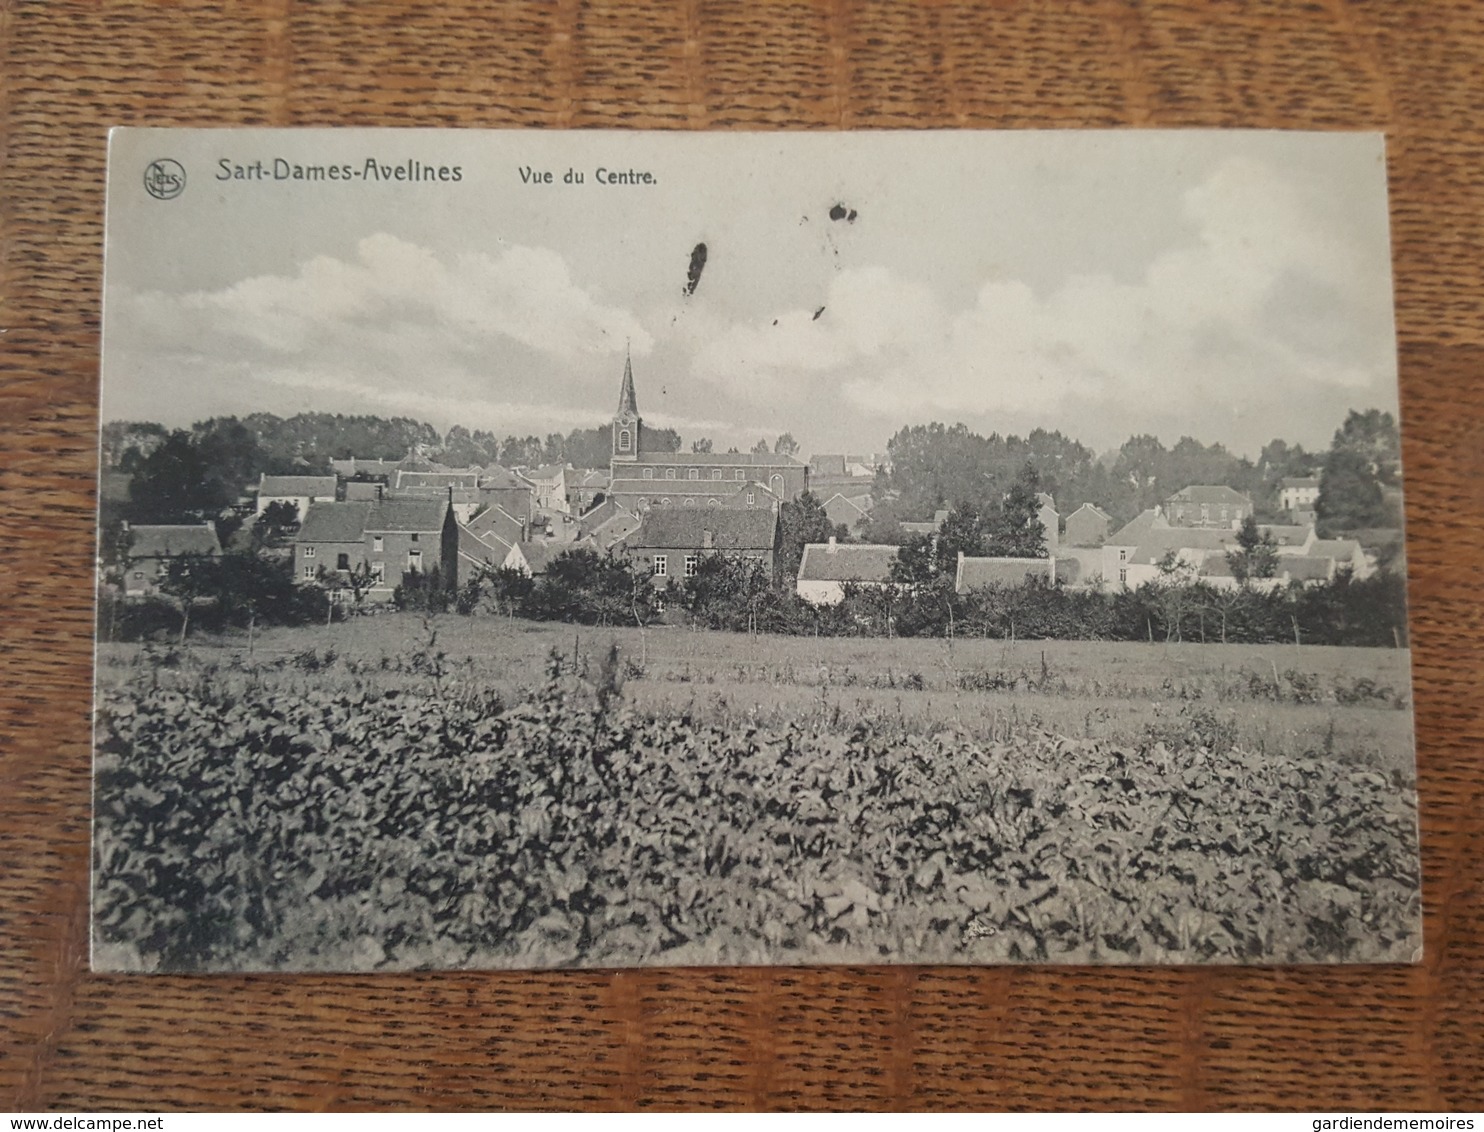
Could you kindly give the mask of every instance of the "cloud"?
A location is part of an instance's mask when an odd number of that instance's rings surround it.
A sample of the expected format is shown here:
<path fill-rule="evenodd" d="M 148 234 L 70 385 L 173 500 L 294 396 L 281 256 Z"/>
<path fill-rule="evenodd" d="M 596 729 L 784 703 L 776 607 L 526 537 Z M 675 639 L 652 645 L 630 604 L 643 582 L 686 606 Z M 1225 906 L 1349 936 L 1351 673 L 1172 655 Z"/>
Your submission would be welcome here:
<path fill-rule="evenodd" d="M 376 404 L 482 405 L 490 410 L 538 402 L 556 388 L 610 399 L 611 364 L 593 365 L 592 358 L 621 355 L 627 343 L 641 357 L 653 348 L 653 338 L 633 313 L 600 301 L 576 281 L 561 255 L 544 248 L 512 246 L 497 254 L 467 253 L 443 257 L 392 235 L 378 234 L 360 240 L 354 258 L 314 257 L 293 274 L 252 277 L 217 291 L 174 294 L 156 291 L 110 295 L 110 364 L 132 371 L 188 362 L 206 376 L 244 375 L 256 381 L 323 392 L 322 404 L 352 405 L 357 397 Z"/>
<path fill-rule="evenodd" d="M 947 332 L 921 344 L 896 362 L 844 379 L 843 396 L 864 411 L 884 416 L 937 412 L 971 416 L 1004 413 L 1040 416 L 1048 425 L 1085 427 L 1105 410 L 1136 407 L 1153 419 L 1186 417 L 1194 422 L 1282 406 L 1286 390 L 1354 392 L 1381 387 L 1395 379 L 1390 341 L 1390 294 L 1385 273 L 1365 269 L 1349 241 L 1331 234 L 1273 171 L 1255 161 L 1227 161 L 1184 199 L 1184 215 L 1198 227 L 1196 240 L 1156 255 L 1136 282 L 1121 282 L 1105 275 L 1073 276 L 1045 296 L 1016 281 L 992 280 L 981 287 L 970 306 L 945 319 Z M 923 325 L 937 325 L 930 312 L 917 312 Z"/>

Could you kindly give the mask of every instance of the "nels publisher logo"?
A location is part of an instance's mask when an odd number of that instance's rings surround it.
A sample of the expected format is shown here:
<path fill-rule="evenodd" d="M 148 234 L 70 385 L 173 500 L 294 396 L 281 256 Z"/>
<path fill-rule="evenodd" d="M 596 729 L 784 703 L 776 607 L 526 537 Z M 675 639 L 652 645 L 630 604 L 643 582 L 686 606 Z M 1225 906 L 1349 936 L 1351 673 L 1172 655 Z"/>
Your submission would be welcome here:
<path fill-rule="evenodd" d="M 186 176 L 184 168 L 177 162 L 171 159 L 160 159 L 150 162 L 144 172 L 144 187 L 151 196 L 161 200 L 169 200 L 179 196 L 185 188 Z"/>

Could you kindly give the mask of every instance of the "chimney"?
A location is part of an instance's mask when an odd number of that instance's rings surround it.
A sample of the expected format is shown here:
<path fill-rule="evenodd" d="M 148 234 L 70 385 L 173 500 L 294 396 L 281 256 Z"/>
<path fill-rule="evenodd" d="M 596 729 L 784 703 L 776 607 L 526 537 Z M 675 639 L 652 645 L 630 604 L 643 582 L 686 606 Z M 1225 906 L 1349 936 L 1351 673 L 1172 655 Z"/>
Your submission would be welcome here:
<path fill-rule="evenodd" d="M 837 550 L 837 538 L 832 534 L 828 539 L 827 548 L 827 553 L 831 554 L 835 554 Z"/>

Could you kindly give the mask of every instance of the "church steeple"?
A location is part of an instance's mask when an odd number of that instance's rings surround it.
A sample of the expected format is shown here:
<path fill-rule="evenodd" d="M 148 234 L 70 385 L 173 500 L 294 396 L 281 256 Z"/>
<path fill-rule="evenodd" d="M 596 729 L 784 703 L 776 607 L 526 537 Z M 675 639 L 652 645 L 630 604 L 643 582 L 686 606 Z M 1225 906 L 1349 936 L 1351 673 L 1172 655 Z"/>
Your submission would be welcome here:
<path fill-rule="evenodd" d="M 632 371 L 630 354 L 626 346 L 626 357 L 617 416 L 622 417 L 627 416 L 637 418 L 638 414 Z"/>
<path fill-rule="evenodd" d="M 634 462 L 638 453 L 641 422 L 637 408 L 630 353 L 626 343 L 626 356 L 618 409 L 612 424 L 612 459 L 616 462 Z"/>

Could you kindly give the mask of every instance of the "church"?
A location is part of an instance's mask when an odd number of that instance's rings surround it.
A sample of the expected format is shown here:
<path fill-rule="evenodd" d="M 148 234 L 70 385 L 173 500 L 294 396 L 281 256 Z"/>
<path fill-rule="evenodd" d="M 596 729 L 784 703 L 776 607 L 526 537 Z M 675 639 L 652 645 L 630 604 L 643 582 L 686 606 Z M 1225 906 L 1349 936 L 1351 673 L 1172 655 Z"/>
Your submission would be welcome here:
<path fill-rule="evenodd" d="M 611 478 L 609 497 L 634 513 L 662 507 L 772 507 L 783 501 L 794 501 L 807 489 L 808 466 L 788 455 L 769 453 L 694 453 L 643 451 L 642 422 L 637 407 L 631 360 L 626 358 L 617 412 L 612 423 Z"/>

